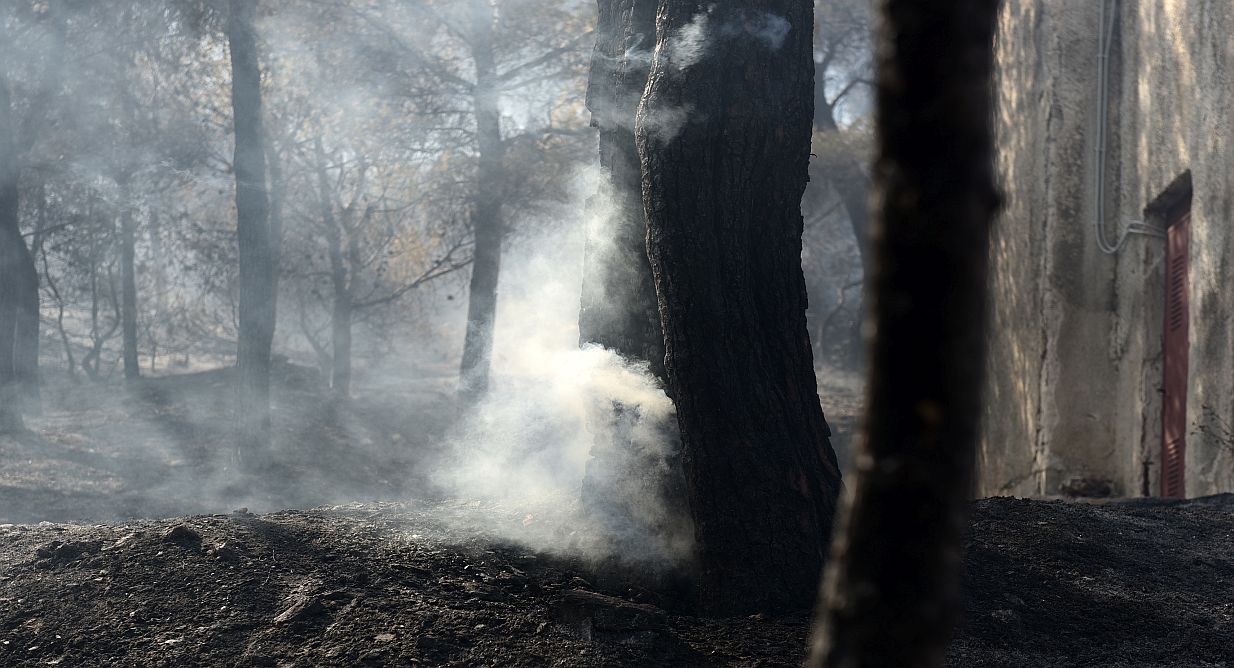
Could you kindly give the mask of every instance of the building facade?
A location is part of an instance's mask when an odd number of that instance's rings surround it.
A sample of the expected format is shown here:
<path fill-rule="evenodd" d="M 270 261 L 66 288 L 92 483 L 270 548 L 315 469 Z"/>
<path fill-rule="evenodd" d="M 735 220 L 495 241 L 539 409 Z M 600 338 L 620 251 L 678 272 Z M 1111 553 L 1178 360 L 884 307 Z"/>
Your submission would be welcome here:
<path fill-rule="evenodd" d="M 1078 496 L 1201 495 L 1234 491 L 1234 94 L 1234 2 L 1219 0 L 1004 0 L 997 43 L 998 167 L 1007 203 L 991 235 L 991 333 L 980 492 L 987 495 Z"/>

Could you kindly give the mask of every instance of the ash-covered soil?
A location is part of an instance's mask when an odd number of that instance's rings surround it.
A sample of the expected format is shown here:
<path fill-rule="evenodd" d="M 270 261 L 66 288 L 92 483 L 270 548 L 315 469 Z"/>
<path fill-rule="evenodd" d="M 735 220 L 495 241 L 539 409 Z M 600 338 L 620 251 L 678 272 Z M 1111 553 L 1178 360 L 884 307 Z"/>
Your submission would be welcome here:
<path fill-rule="evenodd" d="M 430 502 L 402 504 L 361 504 L 259 515 L 239 513 L 106 525 L 0 525 L 0 665 L 358 665 L 577 666 L 798 665 L 804 656 L 809 615 L 709 620 L 693 617 L 647 591 L 605 589 L 579 560 L 544 553 L 493 537 L 538 519 L 512 509 L 473 503 Z M 965 589 L 970 607 L 949 659 L 956 666 L 1234 666 L 1234 497 L 1215 497 L 1188 502 L 1132 502 L 1101 505 L 998 499 L 977 502 L 967 556 Z"/>

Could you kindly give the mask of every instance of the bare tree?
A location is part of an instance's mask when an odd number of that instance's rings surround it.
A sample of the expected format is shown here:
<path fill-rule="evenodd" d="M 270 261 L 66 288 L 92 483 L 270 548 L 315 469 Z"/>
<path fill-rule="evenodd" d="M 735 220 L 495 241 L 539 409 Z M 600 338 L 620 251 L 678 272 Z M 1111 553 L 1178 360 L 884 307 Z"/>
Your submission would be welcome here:
<path fill-rule="evenodd" d="M 812 666 L 941 666 L 953 624 L 961 611 L 959 585 L 962 543 L 972 493 L 984 363 L 988 231 L 998 200 L 993 169 L 991 72 L 997 0 L 927 3 L 916 0 L 885 0 L 881 5 L 877 100 L 878 152 L 874 170 L 879 210 L 874 238 L 873 313 L 875 330 L 865 436 L 856 459 L 858 467 L 831 554 Z"/>
<path fill-rule="evenodd" d="M 510 225 L 510 210 L 520 170 L 509 168 L 507 155 L 525 135 L 556 133 L 558 128 L 546 127 L 517 132 L 503 115 L 502 101 L 517 91 L 532 88 L 569 72 L 580 62 L 581 46 L 591 34 L 584 30 L 569 32 L 575 18 L 562 8 L 576 6 L 566 2 L 551 2 L 540 8 L 503 0 L 468 0 L 456 3 L 415 2 L 377 3 L 369 10 L 348 6 L 346 13 L 381 38 L 377 63 L 388 63 L 387 53 L 395 53 L 404 65 L 370 73 L 384 75 L 383 85 L 417 101 L 419 115 L 444 119 L 456 116 L 456 121 L 439 123 L 452 130 L 438 134 L 434 141 L 463 148 L 473 156 L 474 167 L 469 192 L 470 222 L 474 238 L 472 270 L 468 292 L 468 313 L 460 370 L 460 398 L 473 402 L 488 389 L 503 247 Z M 408 35 L 408 23 L 416 30 Z"/>
<path fill-rule="evenodd" d="M 352 371 L 352 333 L 354 321 L 368 310 L 394 303 L 421 286 L 466 267 L 470 260 L 462 251 L 467 244 L 457 237 L 439 237 L 427 248 L 417 247 L 411 238 L 400 238 L 410 229 L 402 221 L 412 213 L 415 202 L 394 203 L 382 191 L 370 192 L 371 180 L 387 181 L 378 174 L 378 179 L 370 179 L 370 173 L 381 171 L 360 152 L 352 161 L 352 170 L 342 158 L 331 161 L 324 148 L 320 137 L 315 137 L 312 158 L 316 183 L 317 217 L 315 223 L 327 254 L 330 313 L 330 351 L 326 353 L 305 313 L 301 314 L 301 330 L 321 359 L 328 358 L 331 383 L 335 396 L 344 400 L 350 398 Z M 390 260 L 408 260 L 409 247 L 433 256 L 425 259 L 413 270 L 395 270 Z M 337 179 L 329 177 L 331 171 L 338 173 Z M 447 231 L 455 226 L 446 224 Z"/>

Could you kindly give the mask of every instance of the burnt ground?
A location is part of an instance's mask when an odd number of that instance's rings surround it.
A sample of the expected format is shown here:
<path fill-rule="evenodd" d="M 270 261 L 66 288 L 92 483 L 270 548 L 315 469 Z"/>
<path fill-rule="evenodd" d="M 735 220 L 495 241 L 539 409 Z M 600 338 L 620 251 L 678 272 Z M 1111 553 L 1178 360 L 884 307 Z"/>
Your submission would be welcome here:
<path fill-rule="evenodd" d="M 802 662 L 810 614 L 709 619 L 694 616 L 675 598 L 619 584 L 581 556 L 586 545 L 561 518 L 539 509 L 443 498 L 414 473 L 451 417 L 441 393 L 381 394 L 348 408 L 335 407 L 291 367 L 285 370 L 275 397 L 275 442 L 283 461 L 278 483 L 229 489 L 226 420 L 218 420 L 230 385 L 225 371 L 147 381 L 127 392 L 64 387 L 25 436 L 0 440 L 0 665 L 471 665 L 792 666 Z M 967 615 L 950 652 L 955 666 L 1234 666 L 1234 496 L 1180 502 L 1132 501 L 1092 504 L 990 498 L 976 503 L 966 560 Z M 260 513 L 228 512 L 244 503 Z"/>
<path fill-rule="evenodd" d="M 527 518 L 509 509 L 468 503 L 437 502 L 418 504 L 359 504 L 259 515 L 239 513 L 103 525 L 0 525 L 0 665 L 208 665 L 727 666 L 798 665 L 803 658 L 809 615 L 707 620 L 674 611 L 672 604 L 640 590 L 603 591 L 588 578 L 589 569 L 578 560 L 541 553 L 489 536 L 476 525 L 521 524 Z M 950 664 L 960 666 L 1234 666 L 1234 499 L 1223 497 L 1181 503 L 1096 505 L 1002 499 L 978 501 L 966 563 L 967 618 L 951 651 Z"/>

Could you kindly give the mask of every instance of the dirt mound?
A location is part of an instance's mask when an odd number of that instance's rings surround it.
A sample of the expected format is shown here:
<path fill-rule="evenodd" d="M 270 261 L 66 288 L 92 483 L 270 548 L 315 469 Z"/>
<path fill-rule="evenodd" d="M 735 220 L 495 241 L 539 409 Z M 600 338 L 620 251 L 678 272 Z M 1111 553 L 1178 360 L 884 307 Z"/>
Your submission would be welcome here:
<path fill-rule="evenodd" d="M 495 512 L 472 503 L 352 505 L 260 515 L 242 513 L 109 525 L 0 525 L 0 665 L 543 665 L 799 665 L 804 653 L 809 615 L 708 620 L 674 612 L 672 603 L 636 589 L 602 591 L 588 579 L 582 563 L 499 541 L 473 529 L 475 515 Z M 1227 498 L 1184 503 L 1090 505 L 996 499 L 977 502 L 967 561 L 968 616 L 952 649 L 951 664 L 969 666 L 1234 666 L 1234 502 Z"/>

